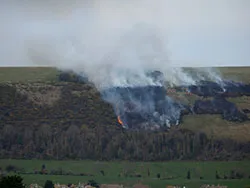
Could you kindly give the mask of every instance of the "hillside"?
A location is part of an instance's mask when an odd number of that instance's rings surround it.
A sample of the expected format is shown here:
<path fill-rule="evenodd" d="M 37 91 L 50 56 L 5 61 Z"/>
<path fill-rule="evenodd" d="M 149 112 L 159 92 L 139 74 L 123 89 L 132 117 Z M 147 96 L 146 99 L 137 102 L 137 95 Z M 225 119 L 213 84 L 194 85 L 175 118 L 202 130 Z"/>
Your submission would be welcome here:
<path fill-rule="evenodd" d="M 231 122 L 224 120 L 218 115 L 188 115 L 184 116 L 181 125 L 164 132 L 133 132 L 125 131 L 119 127 L 112 106 L 102 100 L 98 91 L 89 84 L 66 82 L 58 82 L 58 76 L 59 72 L 53 68 L 42 67 L 36 68 L 0 68 L 0 125 L 2 134 L 0 136 L 0 157 L 35 158 L 54 158 L 61 159 L 65 158 L 104 159 L 157 160 L 186 159 L 240 159 L 249 156 L 250 130 L 250 121 L 240 122 Z M 235 68 L 220 68 L 221 73 L 226 77 L 238 81 L 243 81 L 250 84 L 250 67 Z M 239 109 L 246 109 L 250 108 L 250 97 L 246 96 L 228 99 L 236 104 Z M 192 103 L 197 99 L 203 100 L 202 98 L 194 95 L 186 95 L 180 92 L 172 93 L 173 97 L 181 99 L 188 103 Z"/>

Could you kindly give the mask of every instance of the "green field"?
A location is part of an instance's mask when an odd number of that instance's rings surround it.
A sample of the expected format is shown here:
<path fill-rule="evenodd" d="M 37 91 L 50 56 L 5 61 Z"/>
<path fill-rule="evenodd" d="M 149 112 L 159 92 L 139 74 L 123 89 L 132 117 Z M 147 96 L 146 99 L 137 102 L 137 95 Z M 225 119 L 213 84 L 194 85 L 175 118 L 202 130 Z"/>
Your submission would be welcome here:
<path fill-rule="evenodd" d="M 58 71 L 56 68 L 50 67 L 0 67 L 0 83 L 3 82 L 33 82 L 56 81 L 56 78 Z M 214 71 L 215 70 L 225 78 L 228 78 L 237 81 L 243 81 L 249 83 L 250 81 L 250 67 L 220 67 L 218 68 L 214 68 Z M 189 68 L 184 68 L 184 71 L 191 72 L 196 72 L 200 70 L 201 69 Z"/>
<path fill-rule="evenodd" d="M 58 73 L 57 69 L 49 67 L 0 67 L 0 83 L 9 82 L 36 82 L 55 81 L 56 79 L 57 73 Z"/>
<path fill-rule="evenodd" d="M 89 180 L 93 179 L 99 183 L 120 183 L 129 186 L 139 182 L 149 185 L 154 188 L 166 187 L 166 185 L 185 185 L 190 188 L 197 188 L 203 184 L 214 184 L 227 185 L 231 188 L 243 188 L 250 184 L 250 161 L 216 162 L 141 162 L 109 162 L 87 161 L 53 161 L 31 160 L 20 160 L 2 159 L 0 162 L 0 166 L 3 170 L 8 165 L 13 165 L 17 167 L 24 168 L 25 172 L 33 172 L 35 169 L 40 170 L 42 165 L 45 164 L 48 171 L 55 169 L 62 168 L 63 171 L 68 172 L 70 171 L 74 173 L 89 173 L 95 176 L 92 177 L 86 176 L 58 175 L 38 175 L 34 174 L 28 175 L 22 175 L 26 184 L 29 184 L 35 182 L 43 185 L 46 180 L 52 180 L 53 182 L 68 183 L 86 182 Z M 224 180 L 224 175 L 229 176 L 232 170 L 243 173 L 246 176 L 240 180 L 230 180 L 228 179 Z M 126 171 L 130 174 L 136 173 L 143 176 L 138 178 L 132 177 L 117 176 L 124 171 Z M 215 177 L 216 169 L 222 178 L 222 179 L 216 179 Z M 191 179 L 186 179 L 188 170 L 191 172 Z M 99 172 L 103 170 L 105 174 L 105 177 Z M 160 179 L 156 178 L 158 173 L 160 173 Z M 150 174 L 148 177 L 148 171 L 149 170 Z M 199 178 L 203 176 L 203 180 Z"/>

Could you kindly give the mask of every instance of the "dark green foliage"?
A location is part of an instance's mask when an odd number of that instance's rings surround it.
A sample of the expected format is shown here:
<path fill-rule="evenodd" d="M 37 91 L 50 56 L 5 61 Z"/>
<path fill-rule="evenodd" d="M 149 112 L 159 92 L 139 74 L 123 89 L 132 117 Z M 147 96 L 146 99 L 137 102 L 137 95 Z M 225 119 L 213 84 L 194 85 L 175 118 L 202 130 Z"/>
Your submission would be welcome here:
<path fill-rule="evenodd" d="M 45 164 L 43 164 L 41 169 L 43 170 L 47 169 L 46 168 Z"/>
<path fill-rule="evenodd" d="M 44 188 L 54 188 L 54 185 L 52 181 L 51 180 L 47 180 L 45 183 Z"/>
<path fill-rule="evenodd" d="M 235 171 L 233 170 L 231 170 L 230 177 L 230 179 L 235 179 Z"/>
<path fill-rule="evenodd" d="M 3 177 L 0 181 L 0 188 L 25 188 L 25 185 L 23 183 L 23 178 L 21 176 L 13 175 L 14 176 L 9 176 Z"/>
<path fill-rule="evenodd" d="M 7 165 L 5 169 L 7 172 L 17 172 L 15 171 L 19 170 L 19 168 L 13 165 Z"/>
<path fill-rule="evenodd" d="M 98 183 L 94 180 L 89 180 L 88 183 L 88 185 L 98 188 L 100 187 Z"/>
<path fill-rule="evenodd" d="M 149 167 L 147 171 L 148 177 L 150 176 L 150 172 Z"/>
<path fill-rule="evenodd" d="M 244 174 L 239 172 L 237 172 L 236 171 L 235 176 L 237 179 L 241 179 L 244 178 Z"/>
<path fill-rule="evenodd" d="M 216 171 L 215 178 L 218 179 L 220 179 L 220 177 L 217 170 Z"/>
<path fill-rule="evenodd" d="M 105 174 L 103 170 L 101 170 L 100 172 L 104 177 L 105 175 Z"/>
<path fill-rule="evenodd" d="M 190 170 L 188 170 L 187 175 L 187 179 L 191 179 L 191 174 Z"/>
<path fill-rule="evenodd" d="M 159 179 L 160 179 L 161 176 L 159 172 L 157 175 L 158 180 Z"/>

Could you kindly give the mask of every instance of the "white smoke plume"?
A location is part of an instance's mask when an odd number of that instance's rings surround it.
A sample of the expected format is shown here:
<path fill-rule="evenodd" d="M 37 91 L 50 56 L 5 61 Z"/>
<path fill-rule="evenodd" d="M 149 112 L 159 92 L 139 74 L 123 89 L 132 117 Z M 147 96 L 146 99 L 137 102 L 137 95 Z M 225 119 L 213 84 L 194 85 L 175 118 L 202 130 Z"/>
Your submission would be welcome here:
<path fill-rule="evenodd" d="M 173 85 L 194 84 L 198 80 L 203 78 L 204 74 L 214 80 L 220 80 L 220 76 L 210 69 L 203 70 L 203 76 L 194 77 L 185 72 L 182 68 L 174 66 L 169 57 L 168 41 L 169 23 L 165 19 L 169 20 L 165 7 L 168 6 L 167 1 L 161 0 L 132 0 L 128 1 L 120 0 L 108 0 L 104 1 L 98 0 L 74 1 L 35 1 L 28 0 L 18 1 L 2 1 L 2 12 L 1 23 L 5 23 L 1 36 L 4 36 L 7 41 L 6 46 L 20 46 L 19 50 L 13 51 L 8 55 L 13 56 L 15 61 L 23 61 L 30 64 L 55 66 L 61 69 L 69 69 L 79 73 L 83 73 L 95 84 L 98 89 L 115 86 L 150 85 L 158 84 L 146 75 L 145 72 L 155 70 L 163 72 L 166 81 Z"/>

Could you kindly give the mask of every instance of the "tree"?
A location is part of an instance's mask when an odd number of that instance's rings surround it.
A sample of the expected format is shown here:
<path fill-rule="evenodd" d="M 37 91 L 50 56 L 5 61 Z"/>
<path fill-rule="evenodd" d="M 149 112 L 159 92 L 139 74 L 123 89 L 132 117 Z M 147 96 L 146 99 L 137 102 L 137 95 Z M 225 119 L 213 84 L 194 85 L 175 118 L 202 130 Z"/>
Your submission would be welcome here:
<path fill-rule="evenodd" d="M 215 174 L 216 178 L 216 179 L 220 179 L 220 177 L 217 170 L 216 171 L 216 176 Z"/>
<path fill-rule="evenodd" d="M 105 174 L 103 170 L 101 170 L 100 172 L 104 177 L 105 175 Z"/>
<path fill-rule="evenodd" d="M 98 183 L 94 180 L 90 180 L 88 181 L 88 185 L 89 185 L 93 187 L 99 188 L 100 187 Z"/>
<path fill-rule="evenodd" d="M 23 183 L 23 178 L 20 176 L 15 175 L 11 176 L 3 177 L 0 181 L 0 187 L 3 188 L 25 188 L 25 185 Z"/>
<path fill-rule="evenodd" d="M 148 178 L 150 176 L 150 172 L 149 167 L 147 172 L 148 174 Z"/>
<path fill-rule="evenodd" d="M 190 169 L 187 173 L 187 179 L 191 179 L 191 174 Z"/>
<path fill-rule="evenodd" d="M 54 185 L 52 181 L 51 180 L 47 180 L 45 183 L 44 188 L 54 188 Z"/>

